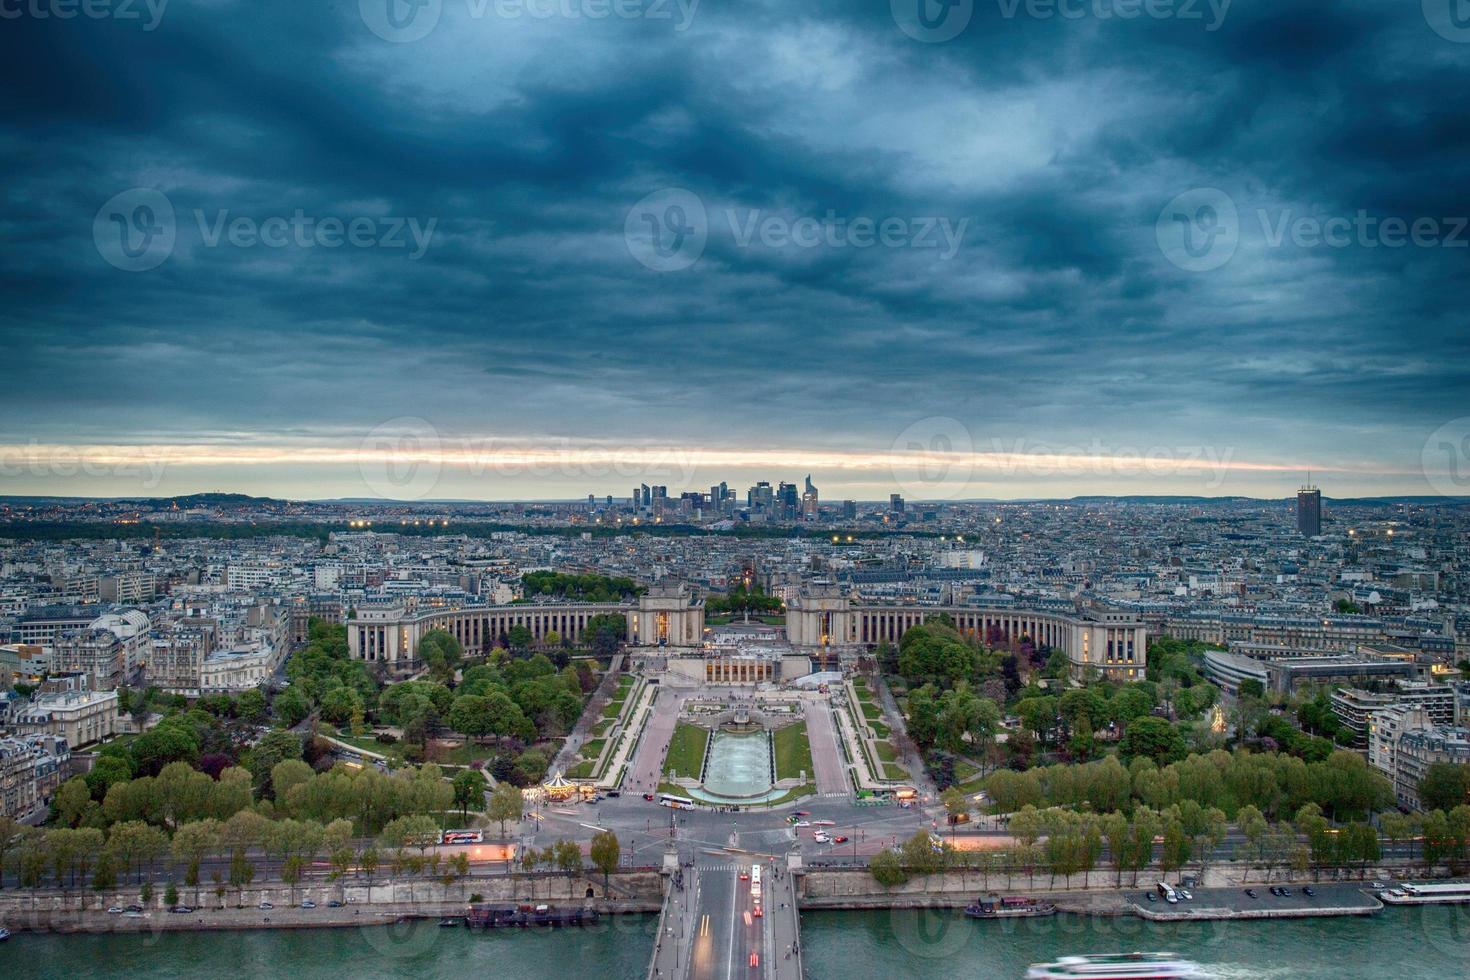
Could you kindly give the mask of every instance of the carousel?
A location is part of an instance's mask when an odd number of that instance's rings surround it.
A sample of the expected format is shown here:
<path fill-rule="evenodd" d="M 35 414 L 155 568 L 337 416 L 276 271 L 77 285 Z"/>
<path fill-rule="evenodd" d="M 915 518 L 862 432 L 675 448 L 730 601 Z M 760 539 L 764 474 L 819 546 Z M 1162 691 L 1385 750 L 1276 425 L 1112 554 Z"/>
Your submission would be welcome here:
<path fill-rule="evenodd" d="M 581 790 L 579 786 L 567 780 L 561 771 L 556 771 L 540 786 L 546 800 L 553 802 L 567 802 L 580 796 Z"/>

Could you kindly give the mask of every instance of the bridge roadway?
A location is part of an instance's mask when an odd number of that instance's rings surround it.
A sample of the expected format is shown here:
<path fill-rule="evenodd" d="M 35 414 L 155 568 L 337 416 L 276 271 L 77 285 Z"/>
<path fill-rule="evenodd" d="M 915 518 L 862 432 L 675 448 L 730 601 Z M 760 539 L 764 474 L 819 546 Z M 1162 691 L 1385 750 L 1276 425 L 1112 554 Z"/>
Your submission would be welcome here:
<path fill-rule="evenodd" d="M 800 980 L 803 976 L 798 917 L 790 875 L 766 858 L 732 854 L 727 857 L 707 857 L 692 865 L 685 865 L 670 882 L 648 973 L 648 980 Z M 750 874 L 753 863 L 761 866 L 762 914 L 756 915 Z"/>

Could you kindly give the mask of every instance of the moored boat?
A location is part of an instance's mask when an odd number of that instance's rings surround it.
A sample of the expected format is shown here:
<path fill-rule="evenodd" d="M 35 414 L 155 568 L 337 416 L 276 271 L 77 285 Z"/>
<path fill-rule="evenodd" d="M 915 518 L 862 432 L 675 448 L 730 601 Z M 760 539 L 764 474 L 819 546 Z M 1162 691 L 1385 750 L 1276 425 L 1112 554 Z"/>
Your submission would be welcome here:
<path fill-rule="evenodd" d="M 1132 980 L 1203 980 L 1209 976 L 1199 965 L 1168 952 L 1135 952 L 1131 953 L 1066 956 L 1051 963 L 1032 965 L 1027 974 L 1028 980 Z"/>
<path fill-rule="evenodd" d="M 1057 910 L 1054 904 L 1024 897 L 1006 897 L 997 899 L 980 899 L 964 908 L 965 915 L 972 918 L 988 919 L 1034 917 L 1054 915 Z"/>

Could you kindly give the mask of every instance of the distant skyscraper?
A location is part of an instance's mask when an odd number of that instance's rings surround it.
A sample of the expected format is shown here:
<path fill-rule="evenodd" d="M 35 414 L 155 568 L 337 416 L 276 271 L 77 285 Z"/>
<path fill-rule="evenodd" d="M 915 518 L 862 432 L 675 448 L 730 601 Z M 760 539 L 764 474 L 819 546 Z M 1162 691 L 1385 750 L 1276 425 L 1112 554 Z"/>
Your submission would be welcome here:
<path fill-rule="evenodd" d="M 799 490 L 796 484 L 782 481 L 779 485 L 776 496 L 776 502 L 779 518 L 783 520 L 790 520 L 795 518 L 799 512 L 800 504 Z"/>
<path fill-rule="evenodd" d="M 893 493 L 890 496 L 890 512 L 900 513 L 905 510 L 905 501 L 901 494 Z"/>
<path fill-rule="evenodd" d="M 810 474 L 805 477 L 804 491 L 801 500 L 801 510 L 803 517 L 814 519 L 819 516 L 819 496 L 818 489 L 812 482 Z"/>
<path fill-rule="evenodd" d="M 844 500 L 842 507 L 842 515 L 844 519 L 855 519 L 857 515 L 857 502 L 854 500 Z"/>
<path fill-rule="evenodd" d="M 1308 484 L 1298 491 L 1297 502 L 1297 526 L 1300 533 L 1308 538 L 1320 536 L 1321 532 L 1321 490 Z"/>
<path fill-rule="evenodd" d="M 769 510 L 773 502 L 773 493 L 771 485 L 766 481 L 759 481 L 755 486 L 750 488 L 747 498 L 748 506 L 752 509 Z"/>

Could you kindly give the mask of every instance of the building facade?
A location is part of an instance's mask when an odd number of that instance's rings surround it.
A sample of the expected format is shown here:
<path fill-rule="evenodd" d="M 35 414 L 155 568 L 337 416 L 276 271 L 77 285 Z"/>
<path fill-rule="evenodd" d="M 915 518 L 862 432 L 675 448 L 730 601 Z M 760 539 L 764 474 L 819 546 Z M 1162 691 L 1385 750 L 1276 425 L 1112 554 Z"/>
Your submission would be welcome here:
<path fill-rule="evenodd" d="M 633 603 L 570 603 L 481 606 L 409 612 L 402 604 L 364 605 L 347 622 L 349 651 L 357 659 L 405 667 L 416 664 L 418 643 L 431 630 L 449 631 L 470 655 L 482 655 L 499 646 L 504 646 L 511 628 L 525 627 L 538 642 L 553 632 L 576 643 L 582 641 L 592 619 L 604 615 L 622 615 L 626 621 L 625 643 L 641 646 L 698 646 L 704 634 L 704 601 L 683 584 L 655 585 Z"/>
<path fill-rule="evenodd" d="M 899 643 L 907 630 L 943 613 L 949 616 L 958 631 L 991 643 L 1028 641 L 1038 646 L 1066 652 L 1074 675 L 1079 677 L 1091 670 L 1111 679 L 1142 679 L 1146 669 L 1147 628 L 1131 614 L 1098 606 L 1050 609 L 990 608 L 979 606 L 853 605 L 849 597 L 831 589 L 803 589 L 787 606 L 788 641 L 800 649 L 840 646 L 874 646 L 882 642 Z"/>

